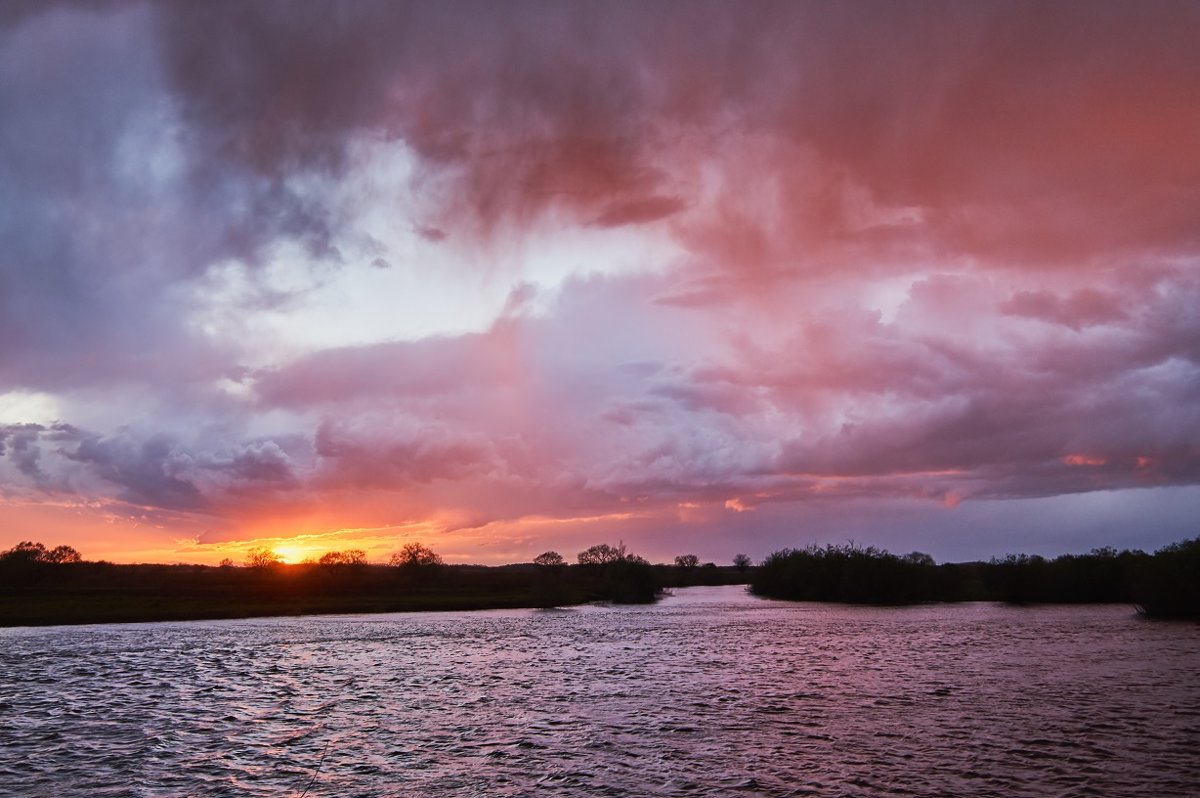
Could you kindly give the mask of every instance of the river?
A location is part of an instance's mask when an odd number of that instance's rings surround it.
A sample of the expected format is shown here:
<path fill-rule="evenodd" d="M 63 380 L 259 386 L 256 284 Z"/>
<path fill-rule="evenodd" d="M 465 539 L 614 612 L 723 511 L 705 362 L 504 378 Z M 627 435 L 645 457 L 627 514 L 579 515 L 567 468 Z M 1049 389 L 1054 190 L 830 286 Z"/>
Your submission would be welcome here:
<path fill-rule="evenodd" d="M 313 617 L 0 630 L 0 796 L 293 796 L 562 796 L 1112 796 L 1200 796 L 1200 624 L 1148 622 L 1123 605 L 1016 608 L 983 603 L 892 609 L 777 602 L 750 597 L 739 587 L 681 589 L 654 606 Z"/>

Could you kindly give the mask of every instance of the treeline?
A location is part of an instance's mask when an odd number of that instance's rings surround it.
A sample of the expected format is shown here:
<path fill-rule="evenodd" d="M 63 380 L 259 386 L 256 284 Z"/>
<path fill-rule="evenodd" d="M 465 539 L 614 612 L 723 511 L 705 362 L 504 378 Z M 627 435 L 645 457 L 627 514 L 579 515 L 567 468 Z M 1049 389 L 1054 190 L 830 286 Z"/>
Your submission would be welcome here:
<path fill-rule="evenodd" d="M 620 546 L 598 545 L 581 552 L 575 565 L 548 551 L 531 563 L 494 567 L 444 564 L 441 557 L 422 544 L 411 542 L 391 557 L 387 565 L 369 564 L 361 551 L 330 552 L 310 562 L 288 565 L 269 549 L 251 548 L 241 566 L 227 560 L 220 566 L 180 565 L 126 565 L 84 561 L 74 549 L 24 542 L 0 555 L 0 626 L 220 618 L 281 615 L 566 606 L 590 602 L 639 603 L 655 601 L 665 586 L 745 583 L 747 568 L 701 565 L 689 557 L 682 566 L 653 565 Z"/>
<path fill-rule="evenodd" d="M 1167 546 L 1153 554 L 1102 548 L 1083 555 L 1064 555 L 1050 560 L 1034 555 L 1013 555 L 984 562 L 938 564 L 927 554 L 896 555 L 878 548 L 849 545 L 787 549 L 771 554 L 751 576 L 751 592 L 762 596 L 793 600 L 898 605 L 922 602 L 992 600 L 1013 603 L 1133 603 L 1148 616 L 1170 618 L 1200 618 L 1200 537 Z"/>
<path fill-rule="evenodd" d="M 558 604 L 561 591 L 580 582 L 599 586 L 598 597 L 618 603 L 647 603 L 655 601 L 665 588 L 690 586 L 744 584 L 748 581 L 749 558 L 740 554 L 734 557 L 734 566 L 721 567 L 712 562 L 701 564 L 697 555 L 688 554 L 675 557 L 674 565 L 652 564 L 640 556 L 627 551 L 623 542 L 616 546 L 600 543 L 577 554 L 577 565 L 569 566 L 561 555 L 549 550 L 533 560 L 543 591 L 543 599 L 548 604 Z"/>

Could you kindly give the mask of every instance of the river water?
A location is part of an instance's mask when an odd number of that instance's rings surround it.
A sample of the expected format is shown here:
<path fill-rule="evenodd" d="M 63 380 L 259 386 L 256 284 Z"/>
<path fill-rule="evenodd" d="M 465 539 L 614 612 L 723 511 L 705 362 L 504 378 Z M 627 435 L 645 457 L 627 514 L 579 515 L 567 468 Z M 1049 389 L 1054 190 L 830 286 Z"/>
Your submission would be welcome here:
<path fill-rule="evenodd" d="M 751 598 L 739 587 L 687 589 L 648 607 L 591 606 L 566 610 L 342 616 L 0 630 L 0 796 L 273 796 L 554 796 L 1168 796 L 1200 796 L 1200 625 L 1145 621 L 1124 606 L 1024 608 L 974 604 L 888 609 L 788 603 Z"/>

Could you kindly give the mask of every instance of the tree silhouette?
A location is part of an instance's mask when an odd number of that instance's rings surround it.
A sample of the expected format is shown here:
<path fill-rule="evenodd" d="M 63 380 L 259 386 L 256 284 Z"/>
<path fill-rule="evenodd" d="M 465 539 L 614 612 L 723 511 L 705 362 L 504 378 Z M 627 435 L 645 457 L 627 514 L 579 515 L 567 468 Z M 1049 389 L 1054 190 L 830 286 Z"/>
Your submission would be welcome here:
<path fill-rule="evenodd" d="M 750 557 L 743 553 L 737 553 L 733 559 L 733 564 L 739 573 L 743 573 L 752 565 L 752 561 Z"/>
<path fill-rule="evenodd" d="M 565 560 L 557 551 L 546 551 L 533 559 L 538 577 L 537 600 L 540 607 L 553 607 L 563 603 L 566 592 L 564 588 Z"/>
<path fill-rule="evenodd" d="M 395 568 L 410 585 L 428 585 L 441 572 L 442 558 L 428 547 L 418 542 L 411 542 L 404 545 L 400 551 L 393 554 L 389 560 L 389 564 Z"/>
<path fill-rule="evenodd" d="M 442 558 L 428 547 L 418 542 L 411 542 L 404 545 L 400 551 L 392 555 L 389 561 L 390 566 L 412 569 L 436 567 L 442 564 Z"/>
<path fill-rule="evenodd" d="M 1158 550 L 1153 557 L 1146 557 L 1138 564 L 1134 589 L 1135 601 L 1140 610 L 1148 615 L 1169 618 L 1189 618 L 1200 621 L 1200 537 L 1175 543 Z"/>
<path fill-rule="evenodd" d="M 554 551 L 547 551 L 535 557 L 533 561 L 535 565 L 546 568 L 554 568 L 561 567 L 564 563 L 564 558 L 558 553 Z"/>
<path fill-rule="evenodd" d="M 21 541 L 17 545 L 0 555 L 0 560 L 13 563 L 24 563 L 45 562 L 47 551 L 43 544 L 30 541 Z"/>
<path fill-rule="evenodd" d="M 577 555 L 577 562 L 582 565 L 602 565 L 626 559 L 626 550 L 622 542 L 617 548 L 607 544 L 598 544 L 590 547 Z"/>
<path fill-rule="evenodd" d="M 693 554 L 683 554 L 675 557 L 674 560 L 675 566 L 682 569 L 689 570 L 696 567 L 699 563 L 699 559 L 697 555 Z"/>
<path fill-rule="evenodd" d="M 78 563 L 82 562 L 82 557 L 76 549 L 67 545 L 60 545 L 48 550 L 41 542 L 21 541 L 14 547 L 0 554 L 0 561 L 15 563 L 36 563 L 59 564 Z"/>
<path fill-rule="evenodd" d="M 913 551 L 902 558 L 905 562 L 920 566 L 932 566 L 936 565 L 934 558 L 929 554 L 917 551 Z"/>
<path fill-rule="evenodd" d="M 344 567 L 361 566 L 366 564 L 366 556 L 364 550 L 353 549 L 345 551 L 334 551 L 328 552 L 320 557 L 316 563 L 327 568 L 335 568 Z"/>
<path fill-rule="evenodd" d="M 82 557 L 78 551 L 72 547 L 67 545 L 59 545 L 47 552 L 45 559 L 46 562 L 57 564 L 78 563 L 82 561 Z"/>
<path fill-rule="evenodd" d="M 246 566 L 252 568 L 260 570 L 264 570 L 272 568 L 282 564 L 282 557 L 269 547 L 261 546 L 252 548 L 248 550 L 244 561 Z"/>

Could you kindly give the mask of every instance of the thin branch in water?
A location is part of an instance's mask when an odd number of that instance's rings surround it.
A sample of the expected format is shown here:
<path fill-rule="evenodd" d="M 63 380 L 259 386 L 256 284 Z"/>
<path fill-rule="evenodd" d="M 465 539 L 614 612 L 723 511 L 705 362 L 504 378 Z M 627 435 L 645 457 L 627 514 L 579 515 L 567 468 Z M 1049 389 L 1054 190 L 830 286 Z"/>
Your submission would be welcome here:
<path fill-rule="evenodd" d="M 322 767 L 332 741 L 331 739 L 327 741 L 317 766 L 312 775 L 310 781 L 303 792 L 301 793 L 300 798 L 305 798 L 313 785 Z"/>

